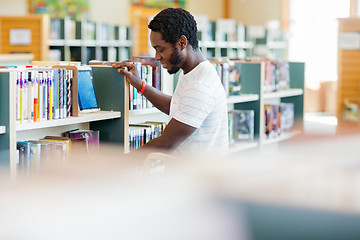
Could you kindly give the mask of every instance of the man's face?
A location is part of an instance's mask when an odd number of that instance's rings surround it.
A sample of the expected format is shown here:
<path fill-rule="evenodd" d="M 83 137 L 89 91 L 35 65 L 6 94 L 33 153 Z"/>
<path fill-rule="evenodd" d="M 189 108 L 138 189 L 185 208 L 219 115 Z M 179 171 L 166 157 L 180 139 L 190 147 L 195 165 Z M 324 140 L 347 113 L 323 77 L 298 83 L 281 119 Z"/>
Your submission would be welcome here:
<path fill-rule="evenodd" d="M 157 32 L 151 31 L 150 36 L 150 41 L 152 45 L 156 52 L 155 55 L 155 59 L 159 61 L 162 65 L 170 74 L 174 74 L 175 73 L 180 69 L 180 65 L 182 61 L 182 57 L 179 51 L 176 46 L 171 43 L 166 42 L 162 37 L 161 33 Z"/>

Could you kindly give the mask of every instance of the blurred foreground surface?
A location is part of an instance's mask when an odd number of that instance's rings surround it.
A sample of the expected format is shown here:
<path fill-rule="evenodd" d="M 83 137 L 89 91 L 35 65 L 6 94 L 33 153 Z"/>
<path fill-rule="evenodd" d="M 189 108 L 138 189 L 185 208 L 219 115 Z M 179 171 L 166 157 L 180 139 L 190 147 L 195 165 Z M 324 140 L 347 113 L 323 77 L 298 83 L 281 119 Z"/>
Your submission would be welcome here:
<path fill-rule="evenodd" d="M 118 158 L 120 150 L 112 146 L 104 147 L 99 156 L 77 156 L 65 165 L 50 166 L 31 176 L 20 176 L 14 181 L 4 178 L 0 179 L 0 239 L 123 239 L 136 240 L 145 239 L 168 240 L 186 239 L 223 240 L 244 239 L 249 240 L 268 239 L 307 239 L 360 239 L 360 134 L 345 134 L 332 137 L 310 136 L 300 136 L 292 141 L 281 143 L 279 147 L 272 145 L 234 155 L 224 159 L 173 159 L 171 165 L 165 162 L 161 163 L 161 172 L 150 168 L 131 170 Z"/>

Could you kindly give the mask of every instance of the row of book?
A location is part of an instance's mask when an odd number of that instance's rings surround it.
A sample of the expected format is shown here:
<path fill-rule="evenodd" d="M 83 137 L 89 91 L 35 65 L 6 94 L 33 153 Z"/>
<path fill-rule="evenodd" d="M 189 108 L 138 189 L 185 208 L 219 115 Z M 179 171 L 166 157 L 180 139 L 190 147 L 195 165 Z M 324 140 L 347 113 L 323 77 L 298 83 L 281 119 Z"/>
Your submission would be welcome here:
<path fill-rule="evenodd" d="M 145 83 L 152 86 L 161 91 L 161 64 L 153 58 L 142 58 L 138 57 L 131 60 L 134 64 L 142 81 L 145 81 Z M 129 109 L 131 110 L 144 109 L 153 107 L 150 101 L 146 99 L 143 95 L 138 93 L 137 89 L 130 85 L 129 104 Z"/>
<path fill-rule="evenodd" d="M 198 39 L 201 41 L 219 41 L 242 42 L 251 42 L 259 44 L 265 44 L 269 41 L 286 41 L 286 33 L 281 29 L 279 21 L 267 21 L 266 26 L 256 25 L 245 25 L 241 23 L 236 23 L 235 19 L 219 19 L 215 21 L 210 21 L 206 15 L 194 15 L 198 25 Z"/>
<path fill-rule="evenodd" d="M 163 132 L 166 126 L 166 123 L 162 122 L 152 122 L 148 121 L 144 123 L 134 124 L 130 124 L 129 127 L 129 147 L 130 151 L 138 148 L 142 146 L 151 140 L 155 138 L 160 136 Z"/>
<path fill-rule="evenodd" d="M 291 130 L 294 124 L 294 104 L 292 103 L 282 103 L 278 104 L 271 104 L 273 105 L 268 104 L 264 105 L 265 117 L 265 136 L 268 138 L 274 138 L 278 136 L 283 132 L 287 132 Z"/>
<path fill-rule="evenodd" d="M 233 110 L 228 112 L 228 129 L 229 143 L 232 144 L 237 141 L 252 141 L 254 138 L 254 110 Z"/>
<path fill-rule="evenodd" d="M 265 72 L 264 89 L 264 93 L 274 92 L 290 88 L 290 80 L 289 63 L 284 61 L 270 60 L 266 60 L 265 63 Z"/>
<path fill-rule="evenodd" d="M 16 87 L 16 119 L 17 123 L 34 122 L 48 120 L 65 118 L 71 116 L 72 96 L 72 87 L 73 71 L 65 69 L 50 69 L 46 71 L 34 70 L 28 71 L 21 71 L 17 72 Z"/>
<path fill-rule="evenodd" d="M 99 131 L 87 130 L 74 130 L 65 132 L 63 137 L 59 136 L 47 136 L 39 140 L 21 141 L 17 142 L 17 165 L 19 171 L 26 174 L 39 171 L 42 166 L 47 166 L 55 164 L 65 164 L 68 160 L 71 153 L 77 151 L 86 154 L 97 154 L 99 150 Z"/>
<path fill-rule="evenodd" d="M 240 64 L 233 61 L 221 61 L 211 60 L 211 62 L 215 68 L 218 74 L 226 93 L 226 97 L 240 95 L 241 93 L 241 66 Z"/>
<path fill-rule="evenodd" d="M 284 90 L 290 88 L 290 80 L 289 63 L 284 61 L 273 60 L 265 59 L 260 59 L 264 62 L 265 70 L 264 89 L 264 93 L 268 93 L 273 92 Z M 233 60 L 227 60 L 221 61 L 215 60 L 211 60 L 211 62 L 216 69 L 225 90 L 227 96 L 235 96 L 241 94 L 241 83 L 242 63 L 235 59 Z"/>
<path fill-rule="evenodd" d="M 70 40 L 107 40 L 130 40 L 130 28 L 125 26 L 116 26 L 108 24 L 103 23 L 99 23 L 84 21 L 76 21 L 69 18 L 65 19 L 52 18 L 50 22 L 50 38 L 58 40 L 61 39 L 65 39 L 65 35 Z M 81 38 L 84 37 L 84 39 Z"/>

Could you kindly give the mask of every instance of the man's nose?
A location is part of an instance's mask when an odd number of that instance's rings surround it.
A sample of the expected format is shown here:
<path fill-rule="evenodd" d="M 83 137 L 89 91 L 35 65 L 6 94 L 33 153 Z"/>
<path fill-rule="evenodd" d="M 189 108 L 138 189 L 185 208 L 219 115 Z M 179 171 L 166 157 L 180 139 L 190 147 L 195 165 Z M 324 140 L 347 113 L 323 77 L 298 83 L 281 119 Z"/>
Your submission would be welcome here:
<path fill-rule="evenodd" d="M 155 54 L 155 60 L 159 61 L 159 59 L 160 61 L 162 57 L 161 56 L 157 51 Z"/>

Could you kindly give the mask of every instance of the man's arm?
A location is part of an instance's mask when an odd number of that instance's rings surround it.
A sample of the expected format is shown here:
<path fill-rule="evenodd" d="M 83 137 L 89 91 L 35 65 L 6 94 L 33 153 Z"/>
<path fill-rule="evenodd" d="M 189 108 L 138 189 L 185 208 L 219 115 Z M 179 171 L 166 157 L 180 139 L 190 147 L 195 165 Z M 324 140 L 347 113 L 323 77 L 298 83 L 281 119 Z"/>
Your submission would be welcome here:
<path fill-rule="evenodd" d="M 166 114 L 169 114 L 170 108 L 171 96 L 165 94 L 150 85 L 146 85 L 145 90 L 143 94 L 155 107 Z M 113 67 L 118 69 L 118 72 L 124 75 L 127 81 L 139 91 L 141 90 L 142 86 L 142 82 L 133 64 L 123 62 L 121 63 L 117 63 L 113 65 Z"/>

